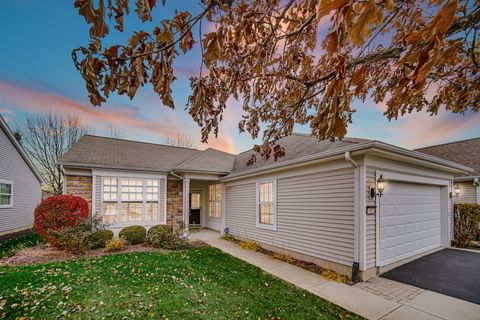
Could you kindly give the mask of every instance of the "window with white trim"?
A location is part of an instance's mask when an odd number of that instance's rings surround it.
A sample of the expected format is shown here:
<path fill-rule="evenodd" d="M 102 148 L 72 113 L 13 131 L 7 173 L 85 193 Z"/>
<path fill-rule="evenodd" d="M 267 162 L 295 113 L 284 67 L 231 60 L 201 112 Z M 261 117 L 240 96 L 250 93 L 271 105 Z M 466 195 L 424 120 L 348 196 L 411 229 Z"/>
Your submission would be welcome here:
<path fill-rule="evenodd" d="M 8 208 L 13 206 L 13 183 L 9 181 L 4 180 L 0 180 L 0 208 Z"/>
<path fill-rule="evenodd" d="M 119 178 L 104 177 L 102 188 L 102 214 L 104 222 L 114 224 L 118 223 L 139 222 L 154 222 L 159 221 L 160 197 L 160 179 Z"/>
<path fill-rule="evenodd" d="M 220 184 L 216 184 L 214 185 L 210 185 L 209 188 L 209 217 L 214 218 L 221 218 L 222 216 L 222 185 Z"/>
<path fill-rule="evenodd" d="M 257 183 L 257 227 L 265 227 L 269 229 L 276 229 L 276 205 L 275 201 L 276 197 L 276 183 L 273 181 L 269 181 L 265 182 L 261 182 Z"/>
<path fill-rule="evenodd" d="M 118 222 L 118 179 L 114 178 L 103 178 L 103 201 L 102 205 L 103 219 L 104 222 L 114 224 Z"/>

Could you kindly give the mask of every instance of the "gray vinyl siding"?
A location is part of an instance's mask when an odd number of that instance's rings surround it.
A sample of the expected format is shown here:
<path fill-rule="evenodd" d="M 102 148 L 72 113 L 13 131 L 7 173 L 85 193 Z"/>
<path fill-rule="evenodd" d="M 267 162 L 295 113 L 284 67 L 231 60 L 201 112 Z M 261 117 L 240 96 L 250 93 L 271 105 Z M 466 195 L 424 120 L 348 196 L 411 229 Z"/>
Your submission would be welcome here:
<path fill-rule="evenodd" d="M 10 230 L 32 226 L 34 219 L 34 210 L 41 200 L 41 184 L 10 140 L 4 131 L 0 128 L 0 179 L 8 180 L 13 182 L 13 207 L 9 208 L 0 208 L 0 233 L 8 232 Z"/>
<path fill-rule="evenodd" d="M 476 188 L 473 184 L 473 181 L 466 181 L 464 182 L 456 182 L 453 184 L 457 184 L 460 188 L 460 193 L 458 197 L 454 196 L 454 202 L 457 203 L 477 203 L 476 194 Z"/>
<path fill-rule="evenodd" d="M 366 215 L 366 268 L 374 267 L 376 263 L 376 215 Z M 375 169 L 367 166 L 366 171 L 366 206 L 376 206 L 375 199 L 370 199 L 370 189 L 375 186 L 376 182 Z"/>
<path fill-rule="evenodd" d="M 275 246 L 319 258 L 347 265 L 352 265 L 354 253 L 354 174 L 352 168 L 278 179 L 277 184 L 277 231 L 273 231 L 256 228 L 256 182 L 227 186 L 226 216 L 227 224 L 233 235 L 250 239 L 257 242 Z"/>

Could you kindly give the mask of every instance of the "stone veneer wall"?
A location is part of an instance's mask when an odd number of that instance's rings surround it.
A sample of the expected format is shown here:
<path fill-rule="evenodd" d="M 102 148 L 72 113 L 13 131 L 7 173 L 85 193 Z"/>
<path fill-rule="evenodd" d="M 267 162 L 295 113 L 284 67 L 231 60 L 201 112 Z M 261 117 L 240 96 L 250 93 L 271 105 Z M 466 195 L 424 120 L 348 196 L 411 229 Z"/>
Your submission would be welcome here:
<path fill-rule="evenodd" d="M 167 183 L 167 225 L 173 226 L 174 231 L 181 229 L 183 224 L 183 182 L 180 180 L 168 180 Z"/>
<path fill-rule="evenodd" d="M 68 175 L 66 179 L 67 179 L 66 188 L 66 194 L 70 194 L 84 198 L 88 202 L 90 213 L 92 208 L 92 177 L 88 176 Z"/>

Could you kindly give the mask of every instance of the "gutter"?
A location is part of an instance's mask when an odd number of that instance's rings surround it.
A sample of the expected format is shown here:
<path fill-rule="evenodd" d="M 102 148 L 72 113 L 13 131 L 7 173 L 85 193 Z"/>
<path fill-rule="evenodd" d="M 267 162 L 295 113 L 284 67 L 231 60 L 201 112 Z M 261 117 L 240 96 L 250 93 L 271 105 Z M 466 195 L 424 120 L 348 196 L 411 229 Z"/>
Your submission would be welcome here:
<path fill-rule="evenodd" d="M 345 160 L 351 163 L 354 168 L 358 168 L 359 165 L 351 158 L 351 154 L 350 151 L 346 151 L 344 157 L 345 155 Z"/>
<path fill-rule="evenodd" d="M 185 178 L 175 173 L 173 169 L 170 173 L 172 175 L 180 179 L 181 180 L 182 180 Z"/>

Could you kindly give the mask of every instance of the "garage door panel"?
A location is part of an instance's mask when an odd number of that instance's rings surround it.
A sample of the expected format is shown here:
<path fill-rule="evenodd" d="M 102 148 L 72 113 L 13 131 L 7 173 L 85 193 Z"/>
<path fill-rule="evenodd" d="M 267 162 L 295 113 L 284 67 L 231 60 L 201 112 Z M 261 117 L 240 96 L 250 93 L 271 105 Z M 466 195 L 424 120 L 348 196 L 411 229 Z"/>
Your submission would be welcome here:
<path fill-rule="evenodd" d="M 388 187 L 384 194 L 380 199 L 380 265 L 383 266 L 432 249 L 440 246 L 441 240 L 441 188 L 436 186 L 397 182 L 389 182 Z"/>

